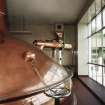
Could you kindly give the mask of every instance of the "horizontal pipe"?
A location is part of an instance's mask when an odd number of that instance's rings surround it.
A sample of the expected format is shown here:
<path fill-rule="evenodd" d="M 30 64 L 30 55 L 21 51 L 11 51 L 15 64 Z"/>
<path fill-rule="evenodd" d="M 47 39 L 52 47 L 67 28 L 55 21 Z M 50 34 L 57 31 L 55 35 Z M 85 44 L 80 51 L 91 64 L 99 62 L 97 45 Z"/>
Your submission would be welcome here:
<path fill-rule="evenodd" d="M 9 31 L 10 33 L 17 34 L 32 34 L 32 32 L 27 30 L 20 30 L 22 31 L 18 30 L 16 31 Z"/>
<path fill-rule="evenodd" d="M 56 48 L 62 48 L 63 45 L 58 43 L 59 42 L 50 43 L 52 42 L 38 42 L 34 45 L 47 47 Z"/>
<path fill-rule="evenodd" d="M 46 42 L 38 41 L 34 41 L 33 45 L 34 44 L 36 46 L 42 46 L 50 48 L 60 48 L 71 49 L 72 47 L 72 45 L 70 44 L 63 44 L 56 42 Z"/>

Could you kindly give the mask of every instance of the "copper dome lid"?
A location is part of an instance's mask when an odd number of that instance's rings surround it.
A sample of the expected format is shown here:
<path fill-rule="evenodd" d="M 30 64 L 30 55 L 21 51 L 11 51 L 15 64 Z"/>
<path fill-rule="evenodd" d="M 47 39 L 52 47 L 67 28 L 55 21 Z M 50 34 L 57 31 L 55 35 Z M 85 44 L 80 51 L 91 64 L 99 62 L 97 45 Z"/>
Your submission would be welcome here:
<path fill-rule="evenodd" d="M 32 45 L 25 42 L 11 37 L 5 36 L 2 41 L 4 43 L 0 43 L 0 102 L 2 103 L 11 101 L 14 99 L 18 100 L 20 99 L 27 98 L 34 95 L 38 96 L 38 95 L 43 93 L 45 90 L 50 88 L 50 89 L 58 85 L 62 84 L 62 82 L 70 77 L 70 75 L 63 67 L 56 63 L 39 49 L 36 47 L 32 48 L 34 47 Z"/>

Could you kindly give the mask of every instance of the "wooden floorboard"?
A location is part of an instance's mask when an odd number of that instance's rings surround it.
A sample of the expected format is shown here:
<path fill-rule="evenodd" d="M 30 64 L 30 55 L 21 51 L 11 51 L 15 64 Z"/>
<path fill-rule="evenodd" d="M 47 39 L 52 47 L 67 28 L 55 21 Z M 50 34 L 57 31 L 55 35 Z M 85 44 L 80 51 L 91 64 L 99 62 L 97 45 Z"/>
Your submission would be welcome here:
<path fill-rule="evenodd" d="M 89 91 L 79 80 L 75 79 L 73 81 L 73 91 L 75 92 L 77 99 L 77 105 L 104 105 Z M 71 97 L 67 97 L 63 103 L 61 104 L 64 105 L 72 105 L 72 100 L 71 102 L 72 98 Z"/>

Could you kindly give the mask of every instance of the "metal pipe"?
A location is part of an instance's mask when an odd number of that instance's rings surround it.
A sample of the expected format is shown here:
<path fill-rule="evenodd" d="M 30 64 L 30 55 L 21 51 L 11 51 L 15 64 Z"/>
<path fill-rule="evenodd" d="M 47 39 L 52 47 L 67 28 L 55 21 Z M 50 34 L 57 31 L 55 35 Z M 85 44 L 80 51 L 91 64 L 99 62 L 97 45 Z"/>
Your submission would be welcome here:
<path fill-rule="evenodd" d="M 57 42 L 39 42 L 35 43 L 35 45 L 40 46 L 48 47 L 55 48 L 62 48 L 62 44 L 61 44 Z"/>
<path fill-rule="evenodd" d="M 39 41 L 35 41 L 32 43 L 36 46 L 42 46 L 50 48 L 60 48 L 71 49 L 72 47 L 72 45 L 70 44 L 62 44 L 58 42 L 49 42 Z"/>

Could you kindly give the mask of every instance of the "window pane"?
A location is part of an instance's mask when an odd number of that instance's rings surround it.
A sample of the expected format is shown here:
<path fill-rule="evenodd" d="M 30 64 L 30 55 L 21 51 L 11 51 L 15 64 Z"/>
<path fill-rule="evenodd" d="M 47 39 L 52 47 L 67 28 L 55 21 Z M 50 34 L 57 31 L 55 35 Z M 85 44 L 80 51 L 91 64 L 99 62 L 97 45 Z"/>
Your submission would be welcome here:
<path fill-rule="evenodd" d="M 101 32 L 97 33 L 97 63 L 101 65 L 102 65 L 102 38 L 103 36 Z"/>
<path fill-rule="evenodd" d="M 97 35 L 97 45 L 98 49 L 100 47 L 102 47 L 102 39 L 103 37 L 102 32 L 99 32 L 95 35 Z"/>
<path fill-rule="evenodd" d="M 97 41 L 96 43 L 97 39 L 96 35 L 95 35 L 91 37 L 91 62 L 93 63 L 97 63 L 97 45 L 96 47 L 97 43 Z"/>
<path fill-rule="evenodd" d="M 89 39 L 89 53 L 88 51 L 89 55 L 89 62 L 91 62 L 91 55 L 92 57 L 91 52 L 91 36 Z"/>
<path fill-rule="evenodd" d="M 88 26 L 88 33 L 90 37 L 91 34 L 91 23 L 89 23 Z"/>
<path fill-rule="evenodd" d="M 97 66 L 96 65 L 92 65 L 91 67 L 92 73 L 92 79 L 97 80 L 96 77 Z"/>
<path fill-rule="evenodd" d="M 90 8 L 91 14 L 91 19 L 94 15 L 95 17 L 95 3 L 94 1 Z"/>
<path fill-rule="evenodd" d="M 102 20 L 101 16 L 101 12 L 98 16 L 97 14 L 96 21 L 96 31 L 100 30 L 102 27 L 102 22 L 101 18 Z"/>
<path fill-rule="evenodd" d="M 98 66 L 97 73 L 97 82 L 101 84 L 102 84 L 102 67 L 100 66 Z"/>
<path fill-rule="evenodd" d="M 105 8 L 103 11 L 103 26 L 105 26 Z"/>
<path fill-rule="evenodd" d="M 105 4 L 105 0 L 102 0 L 102 8 Z"/>
<path fill-rule="evenodd" d="M 96 30 L 96 23 L 95 18 L 92 22 L 92 32 L 93 34 Z"/>
<path fill-rule="evenodd" d="M 105 29 L 103 29 L 103 47 L 105 47 Z"/>
<path fill-rule="evenodd" d="M 89 64 L 89 77 L 92 78 L 93 76 L 92 70 L 92 66 L 93 65 Z"/>
<path fill-rule="evenodd" d="M 100 47 L 99 49 L 98 47 L 97 54 L 98 52 L 97 57 L 97 63 L 100 65 L 104 64 L 103 63 L 102 57 L 103 58 L 102 52 L 102 48 Z"/>
<path fill-rule="evenodd" d="M 91 62 L 97 64 L 97 49 L 96 48 L 92 48 L 91 58 Z"/>
<path fill-rule="evenodd" d="M 105 87 L 105 66 L 103 69 L 103 84 Z"/>
<path fill-rule="evenodd" d="M 102 64 L 105 65 L 105 48 L 102 48 L 102 55 L 103 57 L 102 62 L 103 60 Z"/>
<path fill-rule="evenodd" d="M 91 20 L 91 8 L 89 8 L 88 13 L 88 24 Z"/>
<path fill-rule="evenodd" d="M 96 34 L 92 36 L 91 39 L 91 46 L 96 48 L 97 46 L 97 34 Z"/>
<path fill-rule="evenodd" d="M 96 15 L 101 9 L 101 0 L 96 0 Z"/>
<path fill-rule="evenodd" d="M 102 38 L 103 42 L 102 52 L 103 58 L 103 65 L 105 65 L 105 28 L 103 31 L 103 40 Z"/>

